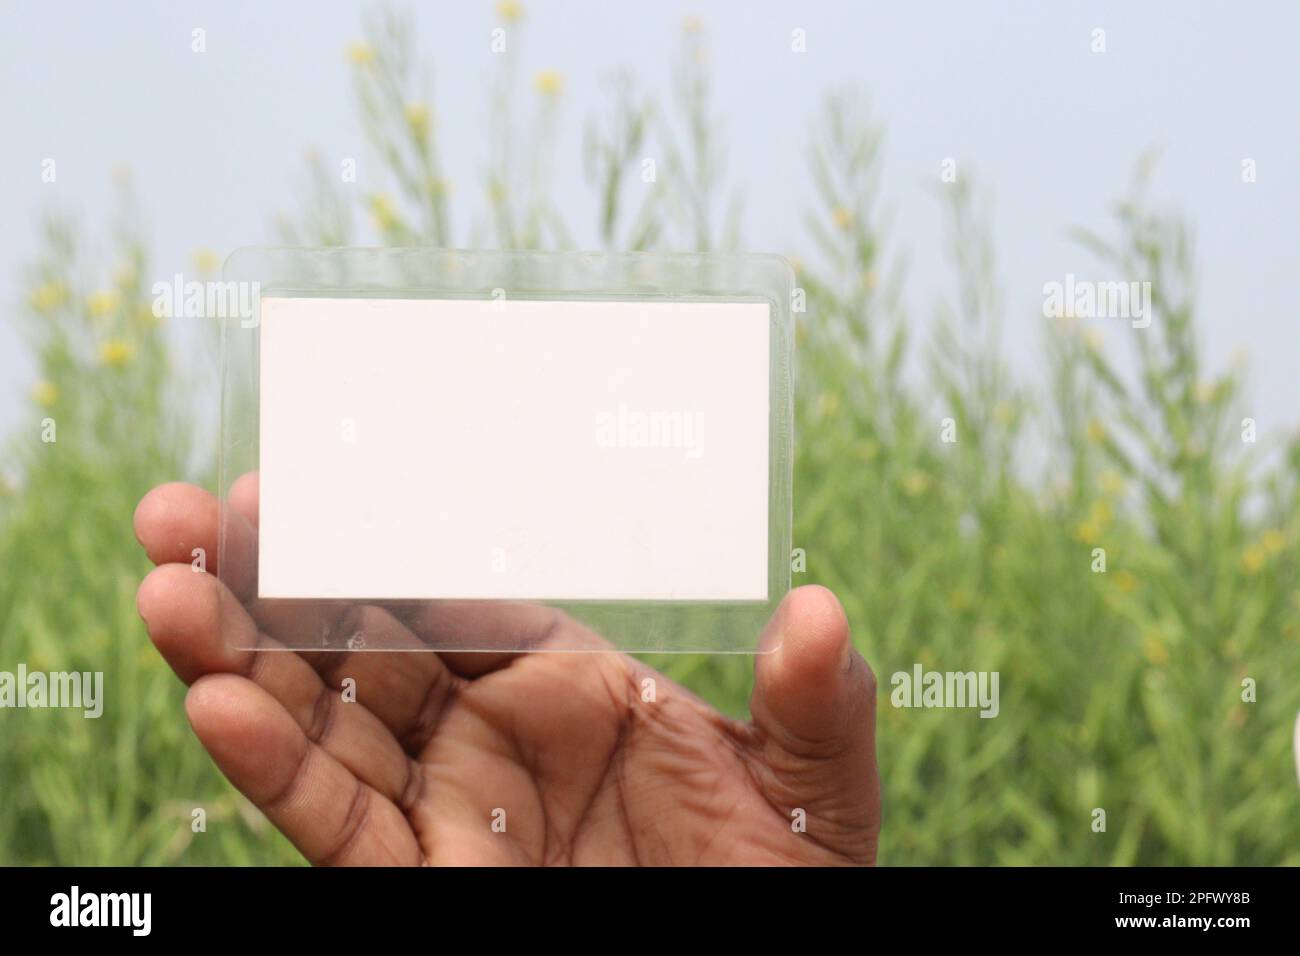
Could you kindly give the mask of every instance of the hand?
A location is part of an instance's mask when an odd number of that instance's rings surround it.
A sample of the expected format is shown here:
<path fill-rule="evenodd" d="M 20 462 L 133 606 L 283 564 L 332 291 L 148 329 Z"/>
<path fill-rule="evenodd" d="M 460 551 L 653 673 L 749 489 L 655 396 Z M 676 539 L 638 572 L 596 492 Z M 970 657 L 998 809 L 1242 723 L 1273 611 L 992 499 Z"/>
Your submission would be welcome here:
<path fill-rule="evenodd" d="M 189 688 L 186 707 L 191 726 L 222 772 L 315 864 L 724 864 L 873 864 L 880 821 L 880 796 L 874 744 L 876 684 L 869 666 L 852 648 L 844 612 L 829 590 L 805 586 L 789 593 L 762 638 L 778 650 L 757 657 L 751 723 L 735 722 L 627 655 L 612 653 L 555 654 L 293 652 L 269 649 L 306 622 L 232 591 L 216 577 L 218 500 L 194 486 L 168 483 L 146 494 L 135 514 L 135 534 L 156 566 L 139 587 L 138 606 L 154 644 Z M 361 609 L 367 632 L 384 629 L 387 644 L 417 648 L 438 631 L 531 635 L 536 646 L 589 645 L 593 636 L 569 617 L 545 607 L 506 603 L 470 614 L 462 603 L 434 601 L 417 621 L 400 620 L 378 606 Z M 230 492 L 231 513 L 247 540 L 256 538 L 257 476 L 248 474 Z M 194 573 L 192 549 L 205 548 L 212 573 Z M 340 687 L 347 676 L 355 680 L 356 702 L 343 702 Z M 655 702 L 642 702 L 642 680 L 656 680 Z M 242 630 L 241 641 L 260 650 L 236 650 L 225 638 Z M 805 832 L 794 832 L 798 809 L 804 812 Z"/>

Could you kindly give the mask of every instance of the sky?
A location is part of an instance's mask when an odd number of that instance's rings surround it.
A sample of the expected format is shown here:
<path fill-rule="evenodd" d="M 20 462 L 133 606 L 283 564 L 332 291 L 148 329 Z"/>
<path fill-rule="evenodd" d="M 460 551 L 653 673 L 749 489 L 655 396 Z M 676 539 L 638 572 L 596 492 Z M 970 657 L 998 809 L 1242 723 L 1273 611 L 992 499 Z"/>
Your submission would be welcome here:
<path fill-rule="evenodd" d="M 643 90 L 668 100 L 683 21 L 696 16 L 706 32 L 730 184 L 744 196 L 744 245 L 754 251 L 799 254 L 810 245 L 803 221 L 814 191 L 806 173 L 809 122 L 827 91 L 860 87 L 885 130 L 883 191 L 895 218 L 892 239 L 910 260 L 905 299 L 912 319 L 924 328 L 952 284 L 935 190 L 944 158 L 975 174 L 994 200 L 992 229 L 1007 309 L 1005 344 L 1013 369 L 1032 380 L 1044 366 L 1043 284 L 1096 269 L 1066 232 L 1071 225 L 1104 231 L 1143 151 L 1159 149 L 1152 193 L 1195 228 L 1201 329 L 1214 368 L 1248 358 L 1248 408 L 1264 433 L 1300 423 L 1300 7 L 1293 0 L 1216 4 L 1205 2 L 724 2 L 532 1 L 513 53 L 526 74 L 553 68 L 565 76 L 554 201 L 578 224 L 577 242 L 596 245 L 594 206 L 580 163 L 583 121 L 606 104 L 612 70 L 629 70 Z M 358 158 L 357 189 L 382 189 L 354 109 L 345 47 L 360 37 L 368 4 L 304 2 L 3 2 L 0 59 L 0 326 L 0 433 L 35 414 L 27 398 L 35 375 L 18 324 L 23 270 L 39 252 L 39 218 L 49 208 L 73 213 L 102 238 L 113 199 L 113 169 L 131 168 L 158 279 L 190 270 L 194 249 L 229 250 L 274 239 L 273 214 L 298 206 L 307 149 L 329 159 Z M 416 50 L 432 70 L 435 110 L 455 203 L 478 209 L 488 151 L 488 85 L 503 59 L 491 51 L 491 30 L 501 22 L 494 3 L 439 1 L 398 5 L 414 13 Z M 1101 328 L 1105 348 L 1123 349 L 1121 322 Z M 453 224 L 459 244 L 470 238 L 464 211 Z M 57 161 L 57 181 L 42 182 L 42 161 Z M 1245 159 L 1255 161 L 1256 182 L 1241 181 Z M 206 51 L 192 51 L 193 30 L 204 30 Z M 791 50 L 795 29 L 804 31 L 806 51 Z M 1105 31 L 1105 53 L 1091 49 L 1098 29 Z"/>

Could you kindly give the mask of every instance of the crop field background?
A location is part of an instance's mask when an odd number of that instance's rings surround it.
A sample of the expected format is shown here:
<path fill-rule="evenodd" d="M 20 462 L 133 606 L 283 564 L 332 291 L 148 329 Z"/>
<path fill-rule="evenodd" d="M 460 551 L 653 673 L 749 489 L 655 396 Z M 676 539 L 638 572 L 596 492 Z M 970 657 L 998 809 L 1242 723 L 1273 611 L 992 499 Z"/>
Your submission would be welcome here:
<path fill-rule="evenodd" d="M 1300 441 L 1296 426 L 1252 434 L 1248 363 L 1215 373 L 1202 336 L 1211 321 L 1198 305 L 1197 277 L 1216 266 L 1197 257 L 1194 223 L 1149 195 L 1159 162 L 1135 151 L 1131 188 L 1115 196 L 1108 227 L 1075 234 L 1081 254 L 1108 274 L 1151 281 L 1152 324 L 1101 340 L 1086 318 L 1044 318 L 1039 375 L 1024 375 L 1006 357 L 991 195 L 974 176 L 934 185 L 949 237 L 944 301 L 922 316 L 902 306 L 903 257 L 888 229 L 882 156 L 889 138 L 863 90 L 843 89 L 809 109 L 806 169 L 816 193 L 788 248 L 807 302 L 797 329 L 796 583 L 824 583 L 842 598 L 856 641 L 880 679 L 879 750 L 886 811 L 880 857 L 883 864 L 1300 864 L 1300 804 L 1291 741 L 1300 699 Z M 183 688 L 150 645 L 135 609 L 135 588 L 148 567 L 130 527 L 135 502 L 154 484 L 182 477 L 215 486 L 215 440 L 203 412 L 216 390 L 211 335 L 191 336 L 185 349 L 152 310 L 148 189 L 121 176 L 119 216 L 101 223 L 53 209 L 43 224 L 10 221 L 9 228 L 44 230 L 3 321 L 19 324 L 39 379 L 5 444 L 6 478 L 0 493 L 0 668 L 104 671 L 110 703 L 98 721 L 74 711 L 0 712 L 0 862 L 12 864 L 248 864 L 301 862 L 298 855 L 216 771 L 183 719 Z M 741 215 L 733 215 L 707 56 L 708 32 L 689 22 L 680 36 L 678 86 L 658 96 L 614 88 L 607 111 L 587 118 L 580 156 L 557 151 L 553 130 L 565 79 L 555 72 L 503 77 L 492 95 L 492 153 L 482 173 L 491 213 L 474 243 L 499 248 L 570 248 L 574 226 L 550 198 L 554 176 L 584 176 L 598 202 L 597 232 L 607 249 L 750 250 Z M 401 11 L 376 10 L 338 68 L 352 71 L 356 110 L 392 190 L 345 189 L 323 159 L 308 159 L 296 208 L 277 222 L 286 243 L 449 245 L 458 193 L 445 188 L 436 104 L 423 99 L 424 56 Z M 931 670 L 1000 672 L 1000 714 L 892 707 L 890 676 L 919 664 Z M 748 658 L 656 657 L 652 663 L 729 714 L 744 716 L 753 673 Z M 629 190 L 650 143 L 662 160 L 652 188 Z M 193 271 L 216 277 L 220 255 L 196 252 Z M 41 442 L 37 421 L 57 421 L 57 443 Z M 193 807 L 207 808 L 208 832 L 190 831 Z M 1106 810 L 1106 832 L 1093 829 L 1095 808 Z"/>

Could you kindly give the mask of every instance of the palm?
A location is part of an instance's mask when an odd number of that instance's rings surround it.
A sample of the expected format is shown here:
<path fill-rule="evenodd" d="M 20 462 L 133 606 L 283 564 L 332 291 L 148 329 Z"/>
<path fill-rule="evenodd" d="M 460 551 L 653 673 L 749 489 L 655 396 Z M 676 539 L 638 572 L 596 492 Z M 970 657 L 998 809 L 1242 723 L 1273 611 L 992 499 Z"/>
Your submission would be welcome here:
<path fill-rule="evenodd" d="M 426 779 L 420 801 L 407 813 L 427 858 L 434 863 L 466 862 L 616 864 L 829 862 L 870 856 L 867 821 L 863 819 L 862 840 L 828 847 L 793 831 L 789 795 L 763 777 L 761 736 L 747 725 L 727 720 L 679 688 L 621 656 L 584 657 L 532 655 L 467 685 L 452 700 L 437 730 L 418 754 Z M 494 832 L 487 824 L 489 811 L 504 811 L 505 832 Z M 654 702 L 645 701 L 646 678 L 654 680 Z"/>
<path fill-rule="evenodd" d="M 800 589 L 788 599 L 772 628 L 782 630 L 783 649 L 759 658 L 752 724 L 729 720 L 670 681 L 622 654 L 307 654 L 231 650 L 221 629 L 256 628 L 265 647 L 306 622 L 244 606 L 210 575 L 195 575 L 185 563 L 193 546 L 216 552 L 216 502 L 197 489 L 173 485 L 152 491 L 137 512 L 137 535 L 159 566 L 141 586 L 140 607 L 154 641 L 192 690 L 186 704 L 195 730 L 222 770 L 313 862 L 327 864 L 735 864 L 872 862 L 880 810 L 874 755 L 874 682 L 864 661 L 849 651 L 839 606 L 820 589 Z M 558 650 L 595 637 L 555 611 L 512 605 L 495 612 L 497 620 L 400 620 L 377 608 L 364 609 L 366 631 L 386 630 L 388 644 L 419 646 L 440 626 L 510 628 L 538 635 L 535 646 Z M 231 499 L 256 527 L 255 481 L 252 493 Z M 355 702 L 346 701 L 342 687 L 355 688 Z"/>

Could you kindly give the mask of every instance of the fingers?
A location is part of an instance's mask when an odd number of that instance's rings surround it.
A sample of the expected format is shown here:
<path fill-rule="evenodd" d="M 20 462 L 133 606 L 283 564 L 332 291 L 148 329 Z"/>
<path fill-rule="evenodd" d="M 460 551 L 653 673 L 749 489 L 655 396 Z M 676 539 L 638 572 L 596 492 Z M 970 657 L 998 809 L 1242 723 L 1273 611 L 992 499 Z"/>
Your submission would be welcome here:
<path fill-rule="evenodd" d="M 609 649 L 603 640 L 558 611 L 539 605 L 510 601 L 433 600 L 386 611 L 367 605 L 366 616 L 339 621 L 340 610 L 352 607 L 351 602 L 306 602 L 300 605 L 278 607 L 273 604 L 253 609 L 259 623 L 273 635 L 292 625 L 307 626 L 313 634 L 339 634 L 358 627 L 370 646 L 388 649 L 456 647 L 472 649 L 443 652 L 445 665 L 461 677 L 476 677 L 502 668 L 518 657 L 518 651 L 562 644 L 566 650 Z M 232 483 L 228 496 L 231 506 L 255 532 L 260 518 L 258 474 L 250 471 Z M 428 663 L 412 668 L 440 680 L 442 676 Z"/>
<path fill-rule="evenodd" d="M 227 495 L 227 499 L 234 510 L 241 514 L 251 527 L 256 530 L 259 524 L 259 485 L 257 472 L 248 472 L 236 479 L 229 488 Z"/>
<path fill-rule="evenodd" d="M 472 651 L 446 653 L 446 667 L 465 677 L 479 676 L 511 663 L 519 650 L 563 638 L 572 650 L 587 642 L 597 647 L 600 640 L 555 609 L 518 602 L 466 601 L 429 601 L 396 610 L 406 631 L 398 636 L 388 625 L 366 639 L 368 647 L 428 649 L 471 647 Z M 222 578 L 248 607 L 261 630 L 291 647 L 341 647 L 349 635 L 344 632 L 357 623 L 354 601 L 262 602 L 255 600 L 257 531 L 259 504 L 257 473 L 247 473 L 232 484 L 224 519 L 227 524 L 226 563 Z M 136 509 L 135 526 L 137 537 L 154 563 L 191 563 L 193 548 L 203 548 L 209 570 L 217 574 L 218 522 L 224 520 L 218 499 L 193 485 L 171 483 L 151 490 Z M 441 664 L 431 660 L 413 668 L 431 678 L 440 677 Z M 394 644 L 379 640 L 392 637 Z"/>
<path fill-rule="evenodd" d="M 201 677 L 188 692 L 186 707 L 192 727 L 223 773 L 292 841 L 310 862 L 319 865 L 417 865 L 424 860 L 419 844 L 401 811 L 388 799 L 354 775 L 322 747 L 310 741 L 294 718 L 266 691 L 247 679 L 225 673 Z"/>
<path fill-rule="evenodd" d="M 137 592 L 137 609 L 155 646 L 182 681 L 189 685 L 205 674 L 219 672 L 247 674 L 257 651 L 236 648 L 256 647 L 261 640 L 257 630 L 242 606 L 218 580 L 207 574 L 196 574 L 188 565 L 165 564 L 146 575 Z"/>
<path fill-rule="evenodd" d="M 358 700 L 345 701 L 339 687 L 326 684 L 317 672 L 299 655 L 276 648 L 273 641 L 263 639 L 259 650 L 235 650 L 224 638 L 223 631 L 241 631 L 249 643 L 258 644 L 256 626 L 233 595 L 212 576 L 196 574 L 186 565 L 166 565 L 149 574 L 138 593 L 137 603 L 155 645 L 184 682 L 193 683 L 210 674 L 235 674 L 251 680 L 277 700 L 307 738 L 330 753 L 353 774 L 401 806 L 409 799 L 416 770 L 388 728 Z"/>
<path fill-rule="evenodd" d="M 265 606 L 256 601 L 256 575 L 257 533 L 249 518 L 257 516 L 256 475 L 245 475 L 233 485 L 230 506 L 223 511 L 218 500 L 207 491 L 185 483 L 167 483 L 148 492 L 136 508 L 134 522 L 136 536 L 153 562 L 160 566 L 173 563 L 191 565 L 196 548 L 205 555 L 206 570 L 219 576 L 235 596 L 258 614 L 258 626 L 285 645 L 319 644 L 318 635 L 327 633 L 342 609 L 338 602 L 308 602 Z M 225 555 L 219 554 L 219 523 L 226 521 Z M 233 642 L 249 648 L 255 643 Z M 231 633 L 228 638 L 245 636 Z"/>
<path fill-rule="evenodd" d="M 170 483 L 156 487 L 144 496 L 134 514 L 135 535 L 151 560 L 158 565 L 173 563 L 192 565 L 201 555 L 203 568 L 214 574 L 219 574 L 219 562 L 224 558 L 225 568 L 222 578 L 240 598 L 251 598 L 256 592 L 256 533 L 245 517 L 233 508 L 222 509 L 217 499 L 206 491 L 185 483 Z M 226 528 L 225 555 L 219 555 L 219 526 L 224 519 Z"/>
<path fill-rule="evenodd" d="M 751 711 L 758 732 L 756 745 L 769 797 L 785 810 L 801 808 L 808 812 L 808 834 L 868 862 L 874 861 L 880 818 L 880 789 L 875 752 L 876 682 L 868 665 L 852 647 L 847 621 L 838 600 L 825 588 L 808 586 L 789 593 L 764 634 L 763 647 L 778 649 L 758 657 Z"/>
<path fill-rule="evenodd" d="M 234 648 L 256 648 L 264 641 L 258 629 L 294 645 L 327 629 L 365 634 L 371 646 L 423 651 L 399 658 L 386 654 L 317 653 L 300 655 L 336 690 L 346 677 L 354 680 L 357 704 L 374 714 L 409 753 L 418 753 L 434 730 L 457 681 L 435 654 L 427 653 L 427 646 L 389 614 L 377 608 L 330 602 L 328 609 L 315 603 L 253 605 L 260 614 L 256 624 L 236 596 L 209 575 L 195 574 L 189 563 L 164 565 L 147 577 L 138 594 L 138 605 L 156 645 L 186 684 L 212 671 L 249 674 L 257 653 Z M 186 557 L 193 547 L 214 547 L 217 500 L 197 487 L 179 484 L 162 486 L 147 495 L 136 512 L 137 535 L 155 561 Z M 235 482 L 231 489 L 232 515 L 244 522 L 257 516 L 256 475 L 247 475 Z M 276 662 L 263 676 L 289 685 L 289 664 Z M 251 523 L 234 533 L 254 535 Z M 313 678 L 303 686 L 318 689 L 321 681 Z M 296 660 L 297 656 L 276 652 L 270 656 Z"/>
<path fill-rule="evenodd" d="M 342 627 L 365 636 L 367 643 L 391 651 L 411 650 L 417 653 L 325 652 L 303 655 L 330 685 L 339 686 L 346 675 L 354 678 L 358 701 L 379 718 L 408 753 L 418 755 L 435 732 L 448 705 L 463 683 L 436 654 L 428 652 L 428 647 L 389 612 L 377 607 L 361 605 L 343 617 Z"/>

